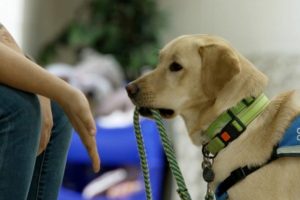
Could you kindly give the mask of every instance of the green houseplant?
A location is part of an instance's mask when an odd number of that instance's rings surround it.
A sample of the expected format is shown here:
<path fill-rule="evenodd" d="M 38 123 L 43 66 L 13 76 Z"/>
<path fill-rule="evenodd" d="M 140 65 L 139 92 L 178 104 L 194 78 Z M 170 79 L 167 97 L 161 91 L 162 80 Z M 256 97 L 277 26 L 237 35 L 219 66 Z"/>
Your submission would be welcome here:
<path fill-rule="evenodd" d="M 86 47 L 90 47 L 101 53 L 114 55 L 123 67 L 125 74 L 129 80 L 135 78 L 139 73 L 143 66 L 151 66 L 155 65 L 156 61 L 159 43 L 158 37 L 159 31 L 163 24 L 162 15 L 158 10 L 155 0 L 89 0 L 77 11 L 76 16 L 73 20 L 59 36 L 45 47 L 41 52 L 38 59 L 41 64 L 47 64 L 56 61 L 75 62 L 81 49 Z M 64 60 L 66 51 L 73 59 Z"/>

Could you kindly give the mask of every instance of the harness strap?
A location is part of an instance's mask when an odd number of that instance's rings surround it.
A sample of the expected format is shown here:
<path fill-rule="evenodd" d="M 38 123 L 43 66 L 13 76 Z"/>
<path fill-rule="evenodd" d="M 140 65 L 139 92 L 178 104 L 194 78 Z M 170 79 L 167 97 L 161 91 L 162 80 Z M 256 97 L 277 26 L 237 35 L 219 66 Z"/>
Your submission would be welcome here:
<path fill-rule="evenodd" d="M 242 180 L 255 171 L 261 167 L 262 166 L 255 167 L 251 167 L 245 166 L 240 168 L 239 168 L 231 172 L 230 176 L 225 179 L 218 187 L 215 193 L 216 196 L 219 197 L 226 193 L 229 188 L 230 188 L 238 182 Z"/>
<path fill-rule="evenodd" d="M 277 159 L 278 157 L 277 153 L 276 152 L 277 148 L 277 144 L 273 149 L 272 153 L 270 157 L 267 162 L 263 164 L 264 165 L 250 167 L 246 166 L 238 168 L 231 172 L 230 176 L 227 177 L 224 181 L 219 184 L 215 193 L 217 200 L 224 199 L 223 197 L 226 196 L 228 197 L 227 192 L 229 188 L 230 188 L 237 183 L 245 178 L 252 173 L 264 166 Z"/>

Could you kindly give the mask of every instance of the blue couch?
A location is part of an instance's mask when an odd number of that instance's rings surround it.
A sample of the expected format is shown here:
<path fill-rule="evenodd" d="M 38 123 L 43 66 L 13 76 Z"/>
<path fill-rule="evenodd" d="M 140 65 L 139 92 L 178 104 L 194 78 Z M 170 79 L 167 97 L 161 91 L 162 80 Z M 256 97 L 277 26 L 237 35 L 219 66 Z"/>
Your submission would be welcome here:
<path fill-rule="evenodd" d="M 97 129 L 97 144 L 101 159 L 101 165 L 102 169 L 106 170 L 123 167 L 134 167 L 140 170 L 140 163 L 136 143 L 133 126 L 130 126 L 122 128 L 106 128 L 98 126 Z M 71 145 L 68 157 L 64 181 L 63 186 L 60 191 L 59 200 L 83 200 L 81 193 L 83 187 L 96 176 L 91 172 L 90 161 L 88 156 L 77 134 L 73 134 Z M 153 197 L 154 200 L 161 200 L 163 195 L 162 193 L 165 175 L 165 159 L 160 141 L 159 135 L 155 123 L 152 121 L 144 118 L 141 122 L 141 128 L 145 143 L 150 173 Z M 143 190 L 119 200 L 146 200 L 145 191 Z M 100 196 L 95 199 L 98 200 L 109 200 L 104 196 Z M 142 176 L 137 179 L 143 183 Z"/>

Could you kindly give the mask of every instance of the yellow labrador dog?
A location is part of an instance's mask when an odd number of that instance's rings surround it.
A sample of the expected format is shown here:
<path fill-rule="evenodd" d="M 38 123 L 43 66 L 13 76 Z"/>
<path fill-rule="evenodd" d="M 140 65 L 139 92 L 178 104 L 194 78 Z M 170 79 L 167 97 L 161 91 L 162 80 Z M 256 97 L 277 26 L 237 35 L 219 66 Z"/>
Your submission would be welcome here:
<path fill-rule="evenodd" d="M 175 39 L 169 43 L 160 51 L 158 64 L 156 69 L 132 82 L 126 88 L 129 96 L 135 105 L 139 106 L 142 115 L 150 115 L 149 108 L 158 109 L 164 118 L 171 118 L 177 115 L 181 115 L 185 122 L 191 139 L 195 145 L 207 145 L 210 141 L 206 134 L 211 125 L 222 114 L 238 104 L 245 98 L 258 98 L 263 92 L 267 84 L 267 77 L 257 69 L 243 56 L 228 43 L 219 37 L 207 35 L 186 35 Z M 290 91 L 279 95 L 271 100 L 263 109 L 247 126 L 243 133 L 228 144 L 216 154 L 212 165 L 212 169 L 215 175 L 210 184 L 211 189 L 214 190 L 231 175 L 233 171 L 244 166 L 255 170 L 225 190 L 230 200 L 300 200 L 300 159 L 296 157 L 282 157 L 269 161 L 274 149 L 284 135 L 286 130 L 300 111 L 300 95 L 295 91 Z"/>

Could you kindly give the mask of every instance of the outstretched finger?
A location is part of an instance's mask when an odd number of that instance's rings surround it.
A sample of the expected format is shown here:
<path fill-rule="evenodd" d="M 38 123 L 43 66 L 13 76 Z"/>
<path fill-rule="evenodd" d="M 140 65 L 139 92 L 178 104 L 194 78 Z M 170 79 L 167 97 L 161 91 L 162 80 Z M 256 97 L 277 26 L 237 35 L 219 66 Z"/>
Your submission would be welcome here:
<path fill-rule="evenodd" d="M 96 173 L 99 172 L 100 168 L 100 160 L 98 151 L 95 138 L 94 136 L 87 135 L 86 137 L 82 137 L 82 141 L 85 146 L 86 149 L 92 162 L 93 171 Z"/>
<path fill-rule="evenodd" d="M 93 172 L 94 171 L 96 173 L 100 171 L 100 160 L 98 150 L 97 148 L 88 148 L 87 146 L 88 153 L 92 161 Z M 90 146 L 96 146 L 96 141 L 94 137 L 93 136 L 89 136 L 92 137 L 92 143 L 94 143 Z"/>
<path fill-rule="evenodd" d="M 76 125 L 75 129 L 79 135 L 91 159 L 94 172 L 98 172 L 100 169 L 100 160 L 97 147 L 95 136 L 93 135 L 87 134 L 91 132 L 90 131 L 86 126 L 85 127 L 79 118 L 75 117 Z"/>

